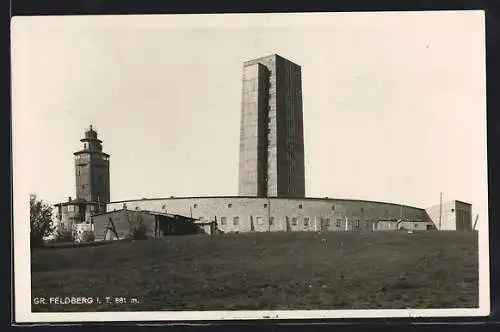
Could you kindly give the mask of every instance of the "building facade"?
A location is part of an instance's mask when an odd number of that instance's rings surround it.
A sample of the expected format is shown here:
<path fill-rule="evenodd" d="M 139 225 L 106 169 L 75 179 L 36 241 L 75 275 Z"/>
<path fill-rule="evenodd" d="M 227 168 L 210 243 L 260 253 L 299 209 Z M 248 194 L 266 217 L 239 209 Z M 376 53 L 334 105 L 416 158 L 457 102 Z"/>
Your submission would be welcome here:
<path fill-rule="evenodd" d="M 73 231 L 76 226 L 87 228 L 91 228 L 91 216 L 99 211 L 105 210 L 105 205 L 101 203 L 100 207 L 97 203 L 90 203 L 79 199 L 73 200 L 70 196 L 66 202 L 55 204 L 55 218 L 54 223 L 56 228 L 63 233 L 69 233 Z"/>
<path fill-rule="evenodd" d="M 432 206 L 426 209 L 426 211 L 435 224 L 437 229 L 445 231 L 448 230 L 472 230 L 473 227 L 472 222 L 472 206 L 468 203 L 456 200 L 448 201 L 441 204 Z"/>
<path fill-rule="evenodd" d="M 109 213 L 120 210 L 124 208 L 133 211 L 145 210 L 182 215 L 206 222 L 215 221 L 218 229 L 224 233 L 239 232 L 336 231 L 370 231 L 393 230 L 426 230 L 435 229 L 434 224 L 424 209 L 415 207 L 391 203 L 357 200 L 321 198 L 264 198 L 233 196 L 219 197 L 179 197 L 122 201 L 108 203 L 107 208 Z"/>
<path fill-rule="evenodd" d="M 278 55 L 277 54 L 245 62 L 243 66 L 243 86 L 240 131 L 239 190 L 239 196 L 270 197 L 287 197 L 300 198 L 305 196 L 305 182 L 302 97 L 301 70 L 300 66 Z"/>

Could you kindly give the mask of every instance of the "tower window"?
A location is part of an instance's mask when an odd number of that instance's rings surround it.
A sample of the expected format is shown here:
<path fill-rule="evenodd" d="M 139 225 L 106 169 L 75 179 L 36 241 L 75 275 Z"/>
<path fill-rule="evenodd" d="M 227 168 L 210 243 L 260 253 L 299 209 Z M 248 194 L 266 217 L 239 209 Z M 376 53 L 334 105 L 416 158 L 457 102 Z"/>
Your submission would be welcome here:
<path fill-rule="evenodd" d="M 228 205 L 228 208 L 231 208 L 232 206 L 232 204 L 230 202 Z"/>
<path fill-rule="evenodd" d="M 361 208 L 361 212 L 364 212 L 364 208 L 362 206 Z"/>
<path fill-rule="evenodd" d="M 267 208 L 268 204 L 264 204 L 263 207 L 266 208 Z"/>
<path fill-rule="evenodd" d="M 309 218 L 305 217 L 307 218 L 304 218 L 304 226 L 308 226 L 309 224 Z"/>
<path fill-rule="evenodd" d="M 164 204 L 162 207 L 163 210 L 166 209 L 166 205 Z"/>
<path fill-rule="evenodd" d="M 199 205 L 195 203 L 193 206 L 195 208 L 199 207 L 197 206 Z"/>
<path fill-rule="evenodd" d="M 302 209 L 302 204 L 299 204 L 299 209 Z"/>

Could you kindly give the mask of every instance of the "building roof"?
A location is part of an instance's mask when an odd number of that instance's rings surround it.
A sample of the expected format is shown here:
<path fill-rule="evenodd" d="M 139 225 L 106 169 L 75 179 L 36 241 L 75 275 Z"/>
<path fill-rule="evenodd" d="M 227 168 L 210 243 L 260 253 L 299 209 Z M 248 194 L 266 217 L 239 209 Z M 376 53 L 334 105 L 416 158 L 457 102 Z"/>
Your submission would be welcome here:
<path fill-rule="evenodd" d="M 350 202 L 356 202 L 373 203 L 391 205 L 400 207 L 417 209 L 424 210 L 423 208 L 402 204 L 393 203 L 380 201 L 360 200 L 356 199 L 334 198 L 326 197 L 322 198 L 316 197 L 267 197 L 245 196 L 179 196 L 169 196 L 171 197 L 149 198 L 144 198 L 127 200 L 113 201 L 107 203 L 112 204 L 132 202 L 145 201 L 169 200 L 192 199 L 246 199 L 253 198 L 251 199 L 270 200 L 290 200 L 313 201 L 328 201 L 332 203 L 341 201 Z"/>
<path fill-rule="evenodd" d="M 193 221 L 197 220 L 197 219 L 190 217 L 182 215 L 165 213 L 155 211 L 145 210 L 137 210 L 123 209 L 122 207 L 122 209 L 111 211 L 104 212 L 95 214 L 92 216 L 97 216 L 115 213 L 125 211 L 138 212 L 147 213 L 152 215 L 156 215 L 168 217 L 173 218 L 180 218 L 187 219 Z"/>
<path fill-rule="evenodd" d="M 466 205 L 471 206 L 473 205 L 470 203 L 458 200 L 447 200 L 445 201 L 444 201 L 440 204 L 435 204 L 431 206 L 426 208 L 427 209 L 435 209 L 441 207 L 439 206 L 444 206 L 448 204 L 455 204 L 457 203 Z"/>
<path fill-rule="evenodd" d="M 105 155 L 105 156 L 109 157 L 110 155 L 101 151 L 97 150 L 94 150 L 89 149 L 85 150 L 80 150 L 73 153 L 75 155 L 86 153 L 97 154 L 101 155 Z"/>
<path fill-rule="evenodd" d="M 59 206 L 78 205 L 103 205 L 107 203 L 105 202 L 95 202 L 87 201 L 83 199 L 79 198 L 75 198 L 75 199 L 70 201 L 58 203 L 54 204 L 54 206 Z"/>
<path fill-rule="evenodd" d="M 172 214 L 160 212 L 147 210 L 143 210 L 141 211 L 146 212 L 152 215 L 157 215 L 161 216 L 174 217 L 188 219 L 194 221 L 198 219 L 182 215 L 176 214 Z"/>
<path fill-rule="evenodd" d="M 279 54 L 274 53 L 269 55 L 249 60 L 243 62 L 243 65 L 246 66 L 256 64 L 261 62 L 270 58 L 274 58 L 287 61 L 299 67 L 301 67 L 301 66 L 285 57 L 279 55 Z"/>

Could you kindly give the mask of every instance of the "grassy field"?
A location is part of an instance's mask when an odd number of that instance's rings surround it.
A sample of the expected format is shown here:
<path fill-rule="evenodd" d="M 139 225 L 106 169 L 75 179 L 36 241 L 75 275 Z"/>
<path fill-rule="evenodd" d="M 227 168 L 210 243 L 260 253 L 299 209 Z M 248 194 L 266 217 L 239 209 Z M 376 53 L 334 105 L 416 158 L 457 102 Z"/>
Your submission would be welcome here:
<path fill-rule="evenodd" d="M 37 249 L 32 252 L 32 297 L 94 297 L 93 303 L 77 305 L 45 304 L 33 304 L 32 311 L 36 311 L 199 310 L 383 309 L 460 307 L 461 308 L 478 307 L 478 248 L 476 232 L 429 232 L 412 234 L 392 232 L 357 233 L 340 232 L 323 234 L 311 233 L 260 233 L 213 236 L 201 235 L 171 237 L 155 240 L 128 242 L 117 241 L 105 245 L 77 248 Z M 127 298 L 128 304 L 113 303 L 114 297 Z M 104 299 L 107 295 L 112 299 L 107 303 Z M 95 297 L 100 297 L 100 305 Z"/>

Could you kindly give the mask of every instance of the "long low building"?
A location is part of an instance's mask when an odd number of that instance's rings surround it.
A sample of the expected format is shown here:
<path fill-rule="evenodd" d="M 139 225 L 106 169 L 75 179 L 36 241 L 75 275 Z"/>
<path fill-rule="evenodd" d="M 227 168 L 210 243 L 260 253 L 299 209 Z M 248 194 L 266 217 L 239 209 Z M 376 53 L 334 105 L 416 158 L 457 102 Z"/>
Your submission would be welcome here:
<path fill-rule="evenodd" d="M 440 205 L 441 211 L 436 215 L 434 206 L 428 211 L 422 208 L 390 203 L 360 200 L 321 198 L 263 198 L 236 196 L 218 196 L 214 197 L 177 197 L 144 199 L 110 202 L 106 205 L 107 213 L 124 209 L 154 211 L 185 216 L 204 222 L 216 221 L 217 229 L 225 233 L 236 232 L 313 231 L 358 231 L 367 230 L 371 231 L 386 230 L 429 230 L 433 229 L 446 230 L 468 230 L 472 229 L 471 205 L 463 202 L 453 201 Z"/>

